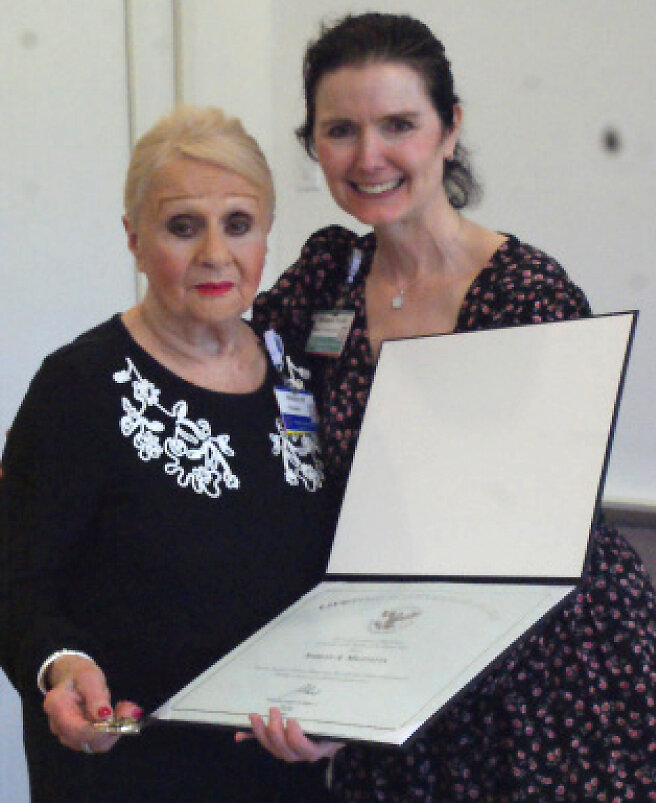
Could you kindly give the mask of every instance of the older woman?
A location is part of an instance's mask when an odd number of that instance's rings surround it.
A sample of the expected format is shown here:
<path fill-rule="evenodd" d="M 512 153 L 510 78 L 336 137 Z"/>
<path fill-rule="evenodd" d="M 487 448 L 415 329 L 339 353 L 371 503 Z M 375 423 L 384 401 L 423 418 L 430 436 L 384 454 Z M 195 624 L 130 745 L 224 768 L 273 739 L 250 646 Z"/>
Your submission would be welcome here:
<path fill-rule="evenodd" d="M 149 285 L 139 305 L 106 321 L 46 358 L 30 387 L 6 441 L 1 488 L 4 591 L 9 598 L 12 629 L 8 635 L 6 671 L 22 697 L 32 801 L 87 803 L 105 801 L 319 801 L 325 793 L 322 767 L 287 767 L 256 745 L 237 746 L 230 735 L 202 729 L 152 726 L 137 737 L 121 738 L 94 730 L 95 721 L 151 710 L 308 589 L 323 574 L 332 528 L 317 437 L 310 422 L 288 432 L 283 423 L 273 386 L 293 392 L 309 385 L 310 373 L 280 338 L 267 338 L 272 354 L 241 316 L 250 307 L 261 277 L 274 200 L 270 171 L 260 150 L 238 122 L 215 109 L 187 108 L 166 117 L 137 143 L 126 180 L 124 223 L 130 248 Z"/>
<path fill-rule="evenodd" d="M 374 230 L 362 237 L 335 225 L 311 235 L 297 261 L 256 305 L 254 320 L 305 342 L 319 380 L 318 394 L 328 471 L 345 485 L 381 342 L 387 338 L 535 323 L 590 315 L 589 304 L 558 263 L 539 249 L 470 221 L 459 213 L 476 188 L 458 140 L 463 116 L 443 46 L 420 21 L 391 13 L 345 17 L 308 46 L 304 66 L 306 119 L 298 133 L 308 152 L 318 158 L 334 200 L 341 208 Z M 656 800 L 656 639 L 654 590 L 633 551 L 616 532 L 603 527 L 594 532 L 588 569 L 579 593 L 563 611 L 548 617 L 540 631 L 526 638 L 404 753 L 351 746 L 337 752 L 334 766 L 334 789 L 337 800 L 406 803 L 410 801 L 585 801 Z M 295 722 L 284 723 L 276 710 L 267 723 L 253 716 L 254 733 L 269 750 L 288 761 L 317 758 L 336 748 L 307 741 Z M 344 342 L 324 311 L 334 311 L 351 325 Z"/>

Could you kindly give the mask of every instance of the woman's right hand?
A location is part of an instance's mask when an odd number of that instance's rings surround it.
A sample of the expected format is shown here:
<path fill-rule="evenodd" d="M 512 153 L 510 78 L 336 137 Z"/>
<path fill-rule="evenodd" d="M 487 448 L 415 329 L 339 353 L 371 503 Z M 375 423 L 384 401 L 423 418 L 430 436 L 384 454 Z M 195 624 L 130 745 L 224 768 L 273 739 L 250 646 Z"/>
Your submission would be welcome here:
<path fill-rule="evenodd" d="M 48 717 L 50 729 L 62 744 L 74 750 L 90 753 L 103 753 L 111 749 L 120 735 L 96 731 L 92 724 L 107 719 L 113 714 L 117 717 L 139 716 L 144 712 L 134 702 L 122 701 L 112 710 L 110 693 L 103 672 L 92 660 L 76 655 L 65 655 L 58 658 L 49 666 L 47 676 L 50 689 L 45 696 L 44 711 Z"/>
<path fill-rule="evenodd" d="M 307 738 L 298 723 L 292 718 L 285 720 L 279 708 L 270 708 L 268 723 L 259 714 L 249 714 L 253 733 L 243 732 L 237 732 L 235 736 L 236 743 L 240 743 L 254 738 L 269 752 L 277 758 L 289 763 L 302 762 L 315 762 L 324 758 L 332 759 L 344 745 L 340 742 L 330 741 L 314 741 Z"/>

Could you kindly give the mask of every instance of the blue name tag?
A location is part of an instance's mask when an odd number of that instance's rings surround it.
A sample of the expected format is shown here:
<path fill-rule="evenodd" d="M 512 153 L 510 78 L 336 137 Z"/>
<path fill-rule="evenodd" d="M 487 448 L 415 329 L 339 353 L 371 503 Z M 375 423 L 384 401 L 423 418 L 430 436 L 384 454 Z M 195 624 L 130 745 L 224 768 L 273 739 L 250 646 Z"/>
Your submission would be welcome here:
<path fill-rule="evenodd" d="M 291 433 L 307 433 L 316 432 L 318 427 L 318 415 L 313 395 L 309 391 L 297 390 L 276 386 L 275 393 L 285 429 Z"/>

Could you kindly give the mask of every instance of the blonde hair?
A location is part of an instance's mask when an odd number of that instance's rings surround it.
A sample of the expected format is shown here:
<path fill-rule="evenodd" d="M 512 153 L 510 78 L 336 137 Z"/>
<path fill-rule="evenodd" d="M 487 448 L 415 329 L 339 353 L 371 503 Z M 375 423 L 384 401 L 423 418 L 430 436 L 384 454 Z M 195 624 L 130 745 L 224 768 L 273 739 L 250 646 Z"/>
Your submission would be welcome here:
<path fill-rule="evenodd" d="M 272 176 L 267 160 L 255 139 L 247 133 L 239 119 L 228 117 L 221 109 L 214 107 L 182 106 L 163 117 L 136 142 L 127 172 L 124 190 L 124 206 L 126 218 L 132 226 L 136 226 L 141 207 L 153 176 L 156 171 L 179 157 L 185 157 L 208 163 L 233 172 L 252 183 L 258 189 L 263 209 L 271 222 L 273 217 L 275 198 Z"/>

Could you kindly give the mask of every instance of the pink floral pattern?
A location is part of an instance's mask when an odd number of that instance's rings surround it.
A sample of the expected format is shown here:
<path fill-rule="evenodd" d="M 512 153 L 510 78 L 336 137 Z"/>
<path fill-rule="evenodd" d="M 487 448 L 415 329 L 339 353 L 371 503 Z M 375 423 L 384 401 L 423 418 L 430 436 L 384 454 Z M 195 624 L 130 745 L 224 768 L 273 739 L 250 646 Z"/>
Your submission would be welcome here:
<path fill-rule="evenodd" d="M 540 629 L 525 638 L 418 738 L 406 752 L 351 745 L 339 752 L 334 765 L 334 800 L 389 803 L 479 801 L 483 803 L 656 801 L 656 593 L 638 557 L 618 532 L 601 525 L 593 533 L 587 566 L 579 591 L 564 609 L 548 618 Z M 308 338 L 313 311 L 333 308 L 338 301 L 356 312 L 351 332 L 340 359 L 317 358 L 313 374 L 319 377 L 318 395 L 327 469 L 339 485 L 345 484 L 373 374 L 364 301 L 364 284 L 376 243 L 373 233 L 361 238 L 337 226 L 319 231 L 308 240 L 298 260 L 255 305 L 254 320 L 257 326 L 271 326 L 302 343 Z M 591 314 L 586 298 L 554 259 L 510 235 L 471 285 L 460 311 L 456 332 L 581 317 Z M 363 251 L 362 267 L 350 285 L 347 280 L 349 259 L 355 246 Z"/>

